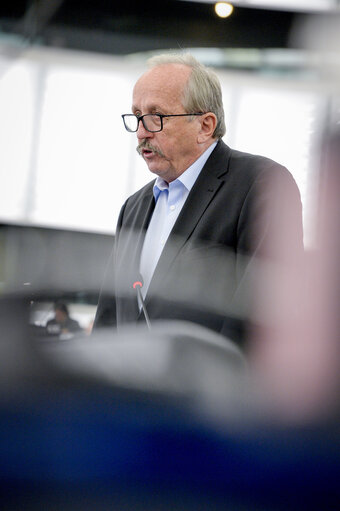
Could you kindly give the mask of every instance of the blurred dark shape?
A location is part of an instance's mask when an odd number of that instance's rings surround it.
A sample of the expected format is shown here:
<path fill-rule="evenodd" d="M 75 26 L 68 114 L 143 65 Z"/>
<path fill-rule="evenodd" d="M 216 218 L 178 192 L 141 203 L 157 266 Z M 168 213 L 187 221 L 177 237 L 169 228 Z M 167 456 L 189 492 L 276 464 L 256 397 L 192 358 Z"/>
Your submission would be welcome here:
<path fill-rule="evenodd" d="M 3 293 L 10 294 L 26 295 L 31 300 L 38 296 L 53 302 L 58 301 L 68 302 L 82 300 L 88 303 L 96 304 L 107 258 L 107 254 L 110 250 L 112 245 L 112 235 L 49 228 L 27 225 L 8 224 L 0 223 L 0 237 L 1 257 L 0 274 Z"/>
<path fill-rule="evenodd" d="M 197 326 L 172 325 L 156 325 L 152 337 L 143 327 L 113 336 L 109 329 L 82 343 L 78 338 L 65 343 L 38 345 L 30 340 L 25 328 L 28 307 L 24 299 L 0 299 L 1 328 L 0 485 L 1 509 L 6 510 L 20 509 L 107 510 L 191 510 L 204 509 L 221 510 L 250 509 L 284 511 L 288 509 L 312 510 L 333 509 L 339 498 L 339 442 L 337 428 L 285 430 L 268 424 L 265 417 L 252 418 L 251 403 L 244 409 L 248 400 L 233 384 L 234 378 L 222 370 L 225 363 L 240 383 L 244 368 L 242 359 L 234 348 Z M 161 369 L 150 355 L 154 351 L 162 360 L 162 349 L 172 356 L 163 358 L 168 363 L 164 381 Z M 219 386 L 217 404 L 210 399 L 215 384 Z M 97 339 L 98 349 L 91 342 Z M 142 344 L 138 353 L 138 344 L 139 338 Z"/>
<path fill-rule="evenodd" d="M 149 0 L 147 4 L 134 0 L 125 3 L 103 0 L 45 0 L 2 0 L 0 7 L 0 18 L 1 28 L 4 33 L 26 37 L 28 41 L 52 47 L 61 47 L 91 52 L 126 55 L 135 52 L 152 51 L 159 49 L 197 47 L 244 48 L 283 48 L 287 46 L 289 31 L 296 15 L 292 12 L 238 7 L 234 14 L 228 21 L 228 30 L 225 29 L 225 23 L 216 17 L 212 5 L 202 2 L 191 2 L 171 0 Z"/>
<path fill-rule="evenodd" d="M 27 3 L 27 7 L 23 19 L 18 23 L 17 30 L 22 33 L 25 39 L 30 43 L 34 43 L 56 13 L 62 4 L 64 0 L 51 0 L 47 1 L 43 0 L 29 0 Z"/>
<path fill-rule="evenodd" d="M 8 391 L 12 395 L 13 390 L 16 390 L 20 381 L 20 387 L 24 385 L 30 374 L 38 369 L 34 351 L 28 341 L 29 307 L 27 299 L 16 295 L 10 296 L 0 296 L 0 395 L 1 399 L 6 399 Z"/>

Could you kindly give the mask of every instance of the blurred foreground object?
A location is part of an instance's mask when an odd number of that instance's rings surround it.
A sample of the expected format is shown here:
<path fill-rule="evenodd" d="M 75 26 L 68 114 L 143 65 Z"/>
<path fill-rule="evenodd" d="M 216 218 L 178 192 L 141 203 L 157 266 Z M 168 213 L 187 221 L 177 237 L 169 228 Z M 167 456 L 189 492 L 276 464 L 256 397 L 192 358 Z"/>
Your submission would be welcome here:
<path fill-rule="evenodd" d="M 32 342 L 25 331 L 25 302 L 1 298 L 0 313 L 7 320 L 1 323 L 0 466 L 1 509 L 117 510 L 191 510 L 204 509 L 221 510 L 250 509 L 284 511 L 288 509 L 332 509 L 339 498 L 339 436 L 336 428 L 283 429 L 269 424 L 265 417 L 253 417 L 252 408 L 241 390 L 245 366 L 237 348 L 219 341 L 218 335 L 192 325 L 155 325 L 154 334 L 145 328 L 129 329 L 114 337 L 109 329 L 88 338 L 52 343 Z M 10 375 L 3 370 L 12 359 Z"/>
<path fill-rule="evenodd" d="M 328 107 L 322 137 L 316 149 L 320 163 L 320 176 L 315 177 L 318 188 L 318 201 L 315 213 L 315 245 L 307 251 L 303 260 L 299 263 L 289 256 L 289 245 L 285 229 L 280 230 L 280 238 L 277 242 L 278 247 L 286 247 L 288 264 L 285 269 L 264 267 L 258 274 L 257 283 L 258 300 L 253 307 L 253 328 L 250 363 L 256 387 L 266 407 L 281 423 L 306 425 L 318 421 L 339 420 L 340 402 L 339 396 L 340 384 L 340 324 L 339 320 L 340 296 L 339 264 L 340 258 L 340 132 L 339 128 L 340 82 L 340 14 L 320 16 L 309 16 L 302 18 L 292 34 L 292 42 L 298 42 L 306 49 L 314 53 L 313 70 L 327 98 Z"/>
<path fill-rule="evenodd" d="M 45 345 L 46 354 L 61 368 L 71 373 L 99 378 L 106 382 L 122 387 L 154 392 L 185 399 L 190 401 L 190 406 L 197 406 L 218 413 L 219 405 L 228 403 L 230 399 L 239 401 L 241 394 L 247 387 L 247 362 L 237 346 L 220 335 L 203 327 L 186 322 L 174 321 L 155 321 L 150 330 L 144 324 L 128 326 L 115 333 L 110 329 L 103 329 L 86 339 L 78 337 L 71 342 Z M 223 410 L 222 414 L 234 414 L 234 407 Z"/>
<path fill-rule="evenodd" d="M 251 345 L 251 366 L 255 376 L 257 388 L 264 399 L 265 405 L 279 421 L 308 424 L 312 421 L 325 419 L 339 415 L 340 365 L 339 324 L 340 296 L 339 264 L 340 256 L 340 210 L 339 206 L 340 186 L 340 133 L 338 131 L 327 135 L 321 150 L 322 172 L 320 181 L 315 248 L 306 253 L 305 257 L 298 263 L 292 258 L 284 268 L 263 266 L 263 271 L 257 272 L 257 290 L 258 300 L 253 308 L 253 333 Z M 289 254 L 289 244 L 283 228 L 281 231 L 280 244 L 286 245 Z"/>

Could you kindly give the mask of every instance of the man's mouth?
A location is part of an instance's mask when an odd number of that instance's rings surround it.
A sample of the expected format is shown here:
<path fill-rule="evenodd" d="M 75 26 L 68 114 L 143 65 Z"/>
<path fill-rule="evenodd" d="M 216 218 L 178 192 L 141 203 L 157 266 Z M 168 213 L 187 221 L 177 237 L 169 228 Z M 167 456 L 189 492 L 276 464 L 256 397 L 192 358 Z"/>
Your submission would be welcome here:
<path fill-rule="evenodd" d="M 147 149 L 142 149 L 142 153 L 143 157 L 147 157 L 146 158 L 150 157 L 155 153 L 151 150 Z"/>
<path fill-rule="evenodd" d="M 161 157 L 165 157 L 161 151 L 147 143 L 143 142 L 137 147 L 137 151 L 142 157 L 147 159 L 157 155 Z"/>

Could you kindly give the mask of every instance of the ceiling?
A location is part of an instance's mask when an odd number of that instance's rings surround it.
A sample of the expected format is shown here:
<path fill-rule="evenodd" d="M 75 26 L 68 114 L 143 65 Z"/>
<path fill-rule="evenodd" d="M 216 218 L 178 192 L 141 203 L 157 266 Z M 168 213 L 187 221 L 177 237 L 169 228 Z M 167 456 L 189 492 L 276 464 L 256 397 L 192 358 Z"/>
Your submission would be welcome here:
<path fill-rule="evenodd" d="M 104 0 L 2 0 L 0 7 L 0 32 L 3 38 L 15 37 L 29 42 L 50 46 L 121 55 L 143 51 L 151 51 L 156 49 L 206 47 L 239 48 L 287 48 L 292 27 L 303 13 L 284 10 L 274 10 L 236 6 L 231 18 L 221 19 L 215 15 L 212 3 L 169 0 L 128 1 Z"/>

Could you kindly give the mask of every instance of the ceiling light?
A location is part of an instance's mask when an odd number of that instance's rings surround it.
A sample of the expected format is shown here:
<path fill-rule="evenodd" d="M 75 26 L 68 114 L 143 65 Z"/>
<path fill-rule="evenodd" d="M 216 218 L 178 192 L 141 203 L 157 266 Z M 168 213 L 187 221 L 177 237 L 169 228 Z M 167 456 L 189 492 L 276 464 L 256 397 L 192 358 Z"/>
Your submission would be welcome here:
<path fill-rule="evenodd" d="M 227 2 L 217 2 L 215 5 L 215 11 L 218 16 L 222 18 L 225 18 L 231 15 L 233 11 L 233 5 Z"/>

